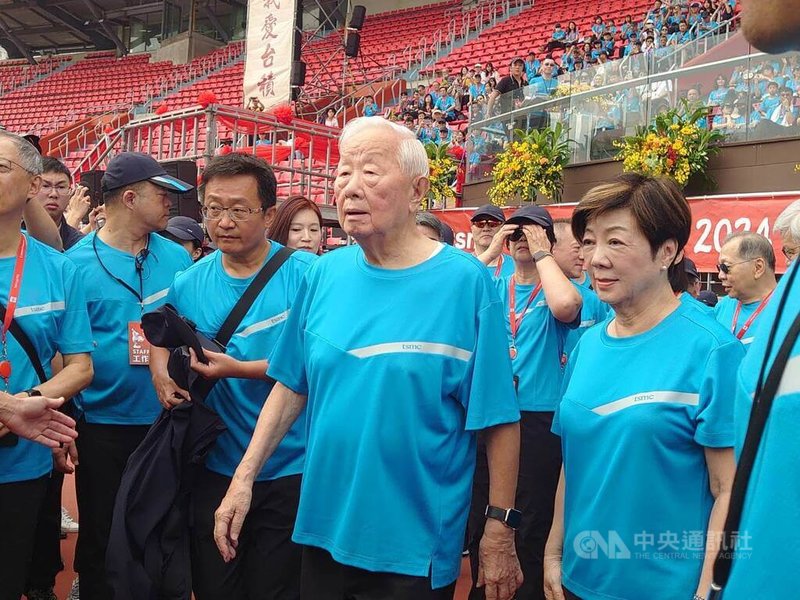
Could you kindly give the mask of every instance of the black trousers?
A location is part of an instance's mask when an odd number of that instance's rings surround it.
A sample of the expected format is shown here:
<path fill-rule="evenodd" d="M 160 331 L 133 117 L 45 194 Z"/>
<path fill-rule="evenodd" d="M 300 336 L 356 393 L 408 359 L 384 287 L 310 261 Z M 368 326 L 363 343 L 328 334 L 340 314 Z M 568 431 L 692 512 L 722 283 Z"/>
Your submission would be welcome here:
<path fill-rule="evenodd" d="M 61 514 L 61 498 L 64 474 L 58 471 L 54 470 L 47 481 L 47 486 L 45 496 L 40 511 L 36 529 L 32 561 L 27 579 L 26 590 L 46 590 L 54 587 L 57 574 L 64 569 L 61 554 L 61 540 L 60 536 Z"/>
<path fill-rule="evenodd" d="M 80 527 L 76 546 L 75 569 L 80 575 L 80 595 L 82 600 L 112 600 L 113 592 L 106 579 L 105 559 L 113 514 L 114 503 L 124 469 L 129 456 L 141 442 L 150 427 L 146 426 L 91 424 L 82 419 L 77 424 L 78 433 L 77 446 L 80 462 L 76 470 L 76 488 L 78 508 L 80 516 Z"/>
<path fill-rule="evenodd" d="M 34 543 L 34 534 L 46 491 L 49 475 L 35 480 L 0 484 L 0 512 L 3 530 L 0 536 L 0 600 L 19 600 L 24 590 L 32 558 Z"/>
<path fill-rule="evenodd" d="M 544 600 L 543 563 L 544 549 L 552 522 L 554 501 L 561 467 L 561 451 L 560 438 L 550 432 L 553 412 L 522 412 L 520 424 L 520 453 L 519 474 L 516 496 L 516 508 L 522 512 L 522 523 L 516 534 L 516 549 L 525 580 L 516 595 L 517 600 Z M 484 600 L 484 588 L 476 588 L 479 545 L 483 532 L 485 520 L 484 512 L 488 501 L 489 482 L 487 458 L 485 445 L 479 440 L 472 500 L 468 525 L 469 537 L 469 548 L 473 585 L 469 596 L 470 600 Z"/>
<path fill-rule="evenodd" d="M 443 588 L 431 589 L 431 577 L 420 577 L 388 573 L 372 572 L 338 563 L 326 550 L 310 546 L 304 546 L 302 555 L 301 600 L 452 600 L 455 588 L 455 582 Z"/>
<path fill-rule="evenodd" d="M 243 525 L 236 558 L 227 564 L 223 561 L 213 538 L 214 513 L 228 489 L 231 479 L 207 470 L 198 479 L 192 491 L 192 570 L 193 590 L 197 600 L 298 600 L 300 596 L 300 568 L 302 547 L 291 541 L 300 495 L 301 474 L 255 483 L 250 510 Z"/>

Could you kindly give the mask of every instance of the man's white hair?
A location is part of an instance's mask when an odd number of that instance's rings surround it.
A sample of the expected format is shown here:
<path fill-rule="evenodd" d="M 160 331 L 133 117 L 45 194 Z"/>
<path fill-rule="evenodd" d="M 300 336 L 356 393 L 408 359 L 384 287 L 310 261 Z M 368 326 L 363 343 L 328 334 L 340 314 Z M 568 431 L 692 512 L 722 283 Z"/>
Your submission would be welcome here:
<path fill-rule="evenodd" d="M 774 230 L 782 237 L 790 236 L 796 242 L 800 242 L 800 200 L 796 200 L 787 206 L 776 219 L 774 226 Z"/>
<path fill-rule="evenodd" d="M 397 154 L 398 161 L 402 172 L 407 176 L 412 178 L 429 176 L 429 170 L 427 154 L 423 145 L 408 128 L 398 125 L 379 116 L 360 117 L 348 122 L 341 132 L 339 140 L 340 148 L 351 137 L 364 131 L 381 128 L 392 131 L 399 139 Z"/>

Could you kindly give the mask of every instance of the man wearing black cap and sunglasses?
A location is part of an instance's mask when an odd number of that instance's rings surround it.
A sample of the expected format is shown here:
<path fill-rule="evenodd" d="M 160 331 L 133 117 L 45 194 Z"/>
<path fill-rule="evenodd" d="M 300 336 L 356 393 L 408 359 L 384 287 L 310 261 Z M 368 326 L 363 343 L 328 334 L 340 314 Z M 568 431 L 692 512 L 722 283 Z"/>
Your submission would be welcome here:
<path fill-rule="evenodd" d="M 489 249 L 493 242 L 499 246 L 500 250 L 494 254 L 495 258 L 487 263 L 490 273 L 495 277 L 505 277 L 514 273 L 513 261 L 506 255 L 502 253 L 503 240 L 498 238 L 495 242 L 495 237 L 506 220 L 502 209 L 492 204 L 486 204 L 476 209 L 471 216 L 471 230 L 475 256 L 479 257 Z"/>
<path fill-rule="evenodd" d="M 515 596 L 519 600 L 543 599 L 543 566 L 544 550 L 552 520 L 554 502 L 561 464 L 560 440 L 550 430 L 555 409 L 560 397 L 562 374 L 561 358 L 563 354 L 567 332 L 579 326 L 582 303 L 581 294 L 562 271 L 551 252 L 556 241 L 553 219 L 543 207 L 526 205 L 516 211 L 496 233 L 494 244 L 478 258 L 485 263 L 496 258 L 502 243 L 506 243 L 516 268 L 511 276 L 494 279 L 507 317 L 508 342 L 521 414 L 520 429 L 520 464 L 516 503 L 523 516 L 516 535 L 516 545 L 525 580 Z M 470 552 L 474 575 L 482 514 L 478 514 L 485 501 L 488 488 L 487 460 L 483 447 L 479 445 L 470 522 Z M 470 599 L 482 599 L 479 590 L 473 588 Z"/>
<path fill-rule="evenodd" d="M 86 600 L 106 600 L 113 595 L 106 581 L 105 556 L 116 493 L 128 456 L 135 449 L 159 414 L 161 408 L 151 381 L 149 368 L 149 346 L 141 330 L 141 315 L 162 305 L 176 274 L 191 265 L 191 259 L 182 248 L 154 233 L 166 228 L 170 211 L 169 192 L 184 193 L 192 189 L 192 185 L 172 177 L 150 156 L 137 153 L 121 153 L 111 160 L 101 181 L 107 218 L 104 228 L 86 236 L 68 252 L 86 286 L 86 293 L 95 349 L 95 375 L 92 384 L 75 399 L 78 418 L 79 439 L 77 446 L 80 462 L 76 469 L 76 489 L 81 522 L 76 551 L 75 570 L 79 573 L 81 599 Z"/>

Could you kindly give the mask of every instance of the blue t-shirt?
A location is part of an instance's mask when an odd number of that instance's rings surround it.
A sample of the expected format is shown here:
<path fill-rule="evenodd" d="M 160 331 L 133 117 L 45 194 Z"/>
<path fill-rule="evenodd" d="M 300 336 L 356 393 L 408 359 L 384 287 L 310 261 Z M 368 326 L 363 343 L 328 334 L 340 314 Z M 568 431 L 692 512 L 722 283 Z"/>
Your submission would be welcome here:
<path fill-rule="evenodd" d="M 107 244 L 93 232 L 88 235 L 67 252 L 67 256 L 74 262 L 85 285 L 89 316 L 96 350 L 93 357 L 94 378 L 90 386 L 75 398 L 76 407 L 89 423 L 121 425 L 151 425 L 162 411 L 146 365 L 129 365 L 129 323 L 141 322 L 142 313 L 154 310 L 165 303 L 168 291 L 177 273 L 192 265 L 191 258 L 183 247 L 156 234 L 150 234 L 147 255 L 142 263 L 141 274 L 142 305 L 137 297 L 114 278 L 121 280 L 139 293 L 140 279 L 137 274 L 135 257 Z"/>
<path fill-rule="evenodd" d="M 687 292 L 680 293 L 679 299 L 681 303 L 702 313 L 714 317 L 714 313 L 713 308 L 699 301 Z"/>
<path fill-rule="evenodd" d="M 800 414 L 800 342 L 795 342 L 767 421 L 753 468 L 745 499 L 739 530 L 739 537 L 730 578 L 723 594 L 723 600 L 750 600 L 754 598 L 791 598 L 796 596 L 796 570 L 798 555 L 794 545 L 800 514 L 800 473 L 797 460 L 800 455 L 800 437 L 797 430 Z M 758 333 L 738 371 L 735 414 L 737 456 L 742 450 L 757 381 L 767 350 L 768 337 L 777 318 L 777 310 L 782 298 L 787 295 L 785 306 L 780 317 L 765 374 L 765 379 L 791 324 L 800 311 L 800 278 L 796 278 L 791 288 L 787 288 L 791 270 L 781 280 L 772 299 L 758 319 Z"/>
<path fill-rule="evenodd" d="M 434 256 L 413 268 L 390 270 L 369 265 L 360 246 L 352 246 L 327 254 L 310 267 L 299 291 L 283 333 L 271 357 L 268 374 L 296 392 L 307 395 L 307 448 L 300 502 L 293 537 L 294 542 L 325 548 L 340 563 L 372 571 L 431 577 L 434 589 L 446 586 L 458 577 L 476 453 L 475 430 L 519 420 L 501 305 L 485 267 L 472 256 L 446 245 Z"/>
<path fill-rule="evenodd" d="M 578 286 L 591 290 L 592 288 L 591 279 L 584 270 L 584 277 L 582 283 L 575 280 L 570 280 Z"/>
<path fill-rule="evenodd" d="M 455 98 L 449 95 L 445 95 L 438 98 L 435 103 L 435 108 L 437 108 L 445 113 L 449 113 L 454 111 L 456 103 Z"/>
<path fill-rule="evenodd" d="M 535 95 L 540 96 L 548 96 L 555 92 L 558 85 L 558 81 L 556 77 L 553 77 L 547 80 L 540 76 L 533 79 L 530 83 L 530 87 Z"/>
<path fill-rule="evenodd" d="M 564 348 L 564 357 L 561 362 L 565 364 L 580 339 L 587 330 L 595 325 L 604 322 L 609 313 L 609 309 L 608 305 L 600 300 L 596 293 L 587 286 L 572 281 L 573 285 L 580 291 L 583 302 L 580 315 L 580 322 L 577 328 L 569 330 L 567 333 Z M 585 281 L 589 282 L 588 275 Z"/>
<path fill-rule="evenodd" d="M 729 92 L 728 88 L 719 88 L 714 90 L 709 94 L 707 102 L 708 105 L 721 105 L 727 96 Z"/>
<path fill-rule="evenodd" d="M 565 587 L 585 600 L 633 599 L 672 600 L 693 595 L 700 576 L 705 553 L 706 532 L 713 503 L 705 457 L 705 447 L 722 448 L 734 446 L 733 399 L 735 387 L 734 373 L 744 353 L 742 346 L 712 318 L 682 304 L 657 325 L 645 333 L 625 338 L 613 338 L 606 332 L 611 319 L 585 333 L 570 358 L 565 375 L 564 396 L 553 421 L 553 432 L 561 436 L 565 478 L 563 581 Z"/>
<path fill-rule="evenodd" d="M 269 356 L 283 329 L 296 293 L 305 271 L 317 256 L 307 252 L 294 252 L 274 275 L 259 295 L 227 345 L 227 354 L 242 361 L 264 360 Z M 176 277 L 167 297 L 167 302 L 173 305 L 181 315 L 193 321 L 200 332 L 214 339 L 236 303 L 255 277 L 235 278 L 226 272 L 222 263 L 223 253 L 218 252 L 195 264 Z M 204 402 L 218 413 L 228 428 L 217 440 L 206 461 L 207 468 L 230 478 L 239 464 L 252 437 L 261 409 L 273 386 L 271 381 L 239 378 L 228 378 L 218 381 Z M 295 422 L 258 476 L 258 482 L 302 472 L 305 443 L 305 412 Z M 283 247 L 273 241 L 267 261 Z"/>
<path fill-rule="evenodd" d="M 780 105 L 780 96 L 771 96 L 767 94 L 762 97 L 760 104 L 760 109 L 768 116 L 776 107 Z"/>
<path fill-rule="evenodd" d="M 517 356 L 512 361 L 514 375 L 517 379 L 517 395 L 521 411 L 553 412 L 559 402 L 563 373 L 561 362 L 568 328 L 578 327 L 578 319 L 569 325 L 557 320 L 550 310 L 541 287 L 528 305 L 530 295 L 536 286 L 516 284 L 515 301 L 516 318 L 519 319 L 524 309 L 525 314 L 519 326 L 515 340 L 511 337 L 510 322 L 510 277 L 495 280 L 495 284 L 502 302 L 508 337 L 508 346 L 516 346 Z"/>
<path fill-rule="evenodd" d="M 514 274 L 515 268 L 513 259 L 510 255 L 501 254 L 496 265 L 491 266 L 487 265 L 487 269 L 488 269 L 493 278 L 505 278 Z"/>
<path fill-rule="evenodd" d="M 27 254 L 14 319 L 32 342 L 47 377 L 52 377 L 51 362 L 57 352 L 66 355 L 92 352 L 93 348 L 83 284 L 72 262 L 59 253 L 24 233 L 28 239 Z M 44 476 L 52 470 L 53 461 L 50 449 L 38 443 L 20 438 L 14 447 L 0 447 L 0 484 L 31 480 Z M 13 335 L 9 333 L 6 338 L 8 358 L 13 367 L 8 386 L 8 393 L 15 394 L 37 386 L 41 383 L 27 355 Z M 8 305 L 9 290 L 16 261 L 16 256 L 0 258 L 0 300 L 4 306 Z"/>
<path fill-rule="evenodd" d="M 740 302 L 736 299 L 727 296 L 720 299 L 714 309 L 715 318 L 729 331 L 738 334 L 745 324 L 758 308 L 760 301 L 742 304 L 738 317 L 734 323 L 735 311 Z M 741 339 L 742 344 L 749 346 L 755 338 L 756 325 L 760 320 L 763 314 L 763 309 L 762 313 L 758 315 L 745 333 Z"/>
<path fill-rule="evenodd" d="M 377 104 L 372 103 L 364 105 L 364 116 L 370 117 L 375 115 L 379 112 L 379 108 Z"/>

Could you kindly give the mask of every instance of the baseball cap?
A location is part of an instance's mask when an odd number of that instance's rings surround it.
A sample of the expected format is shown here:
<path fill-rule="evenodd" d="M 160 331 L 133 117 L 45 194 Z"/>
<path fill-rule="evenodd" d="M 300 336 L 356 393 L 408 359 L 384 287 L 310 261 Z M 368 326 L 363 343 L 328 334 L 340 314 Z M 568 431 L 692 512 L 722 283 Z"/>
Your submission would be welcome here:
<path fill-rule="evenodd" d="M 716 295 L 713 291 L 709 290 L 703 290 L 698 293 L 697 300 L 710 307 L 716 306 L 718 299 Z"/>
<path fill-rule="evenodd" d="M 685 256 L 683 260 L 684 262 L 684 269 L 687 275 L 699 280 L 700 276 L 695 264 L 692 260 Z"/>
<path fill-rule="evenodd" d="M 101 187 L 103 192 L 111 191 L 135 183 L 146 181 L 173 192 L 184 193 L 192 190 L 195 186 L 167 174 L 163 167 L 152 157 L 142 153 L 127 152 L 116 155 L 110 162 L 101 180 Z"/>
<path fill-rule="evenodd" d="M 508 224 L 523 224 L 531 222 L 539 225 L 547 229 L 553 229 L 553 220 L 547 210 L 539 206 L 533 205 L 528 206 L 524 206 L 515 211 L 512 215 L 506 222 Z"/>
<path fill-rule="evenodd" d="M 169 219 L 166 230 L 165 231 L 175 237 L 183 241 L 196 241 L 201 244 L 204 242 L 204 232 L 198 223 L 190 217 L 186 216 L 176 216 Z"/>
<path fill-rule="evenodd" d="M 488 217 L 500 221 L 501 223 L 505 222 L 505 216 L 501 208 L 491 204 L 487 204 L 480 207 L 474 211 L 470 219 L 472 222 L 480 217 Z"/>

